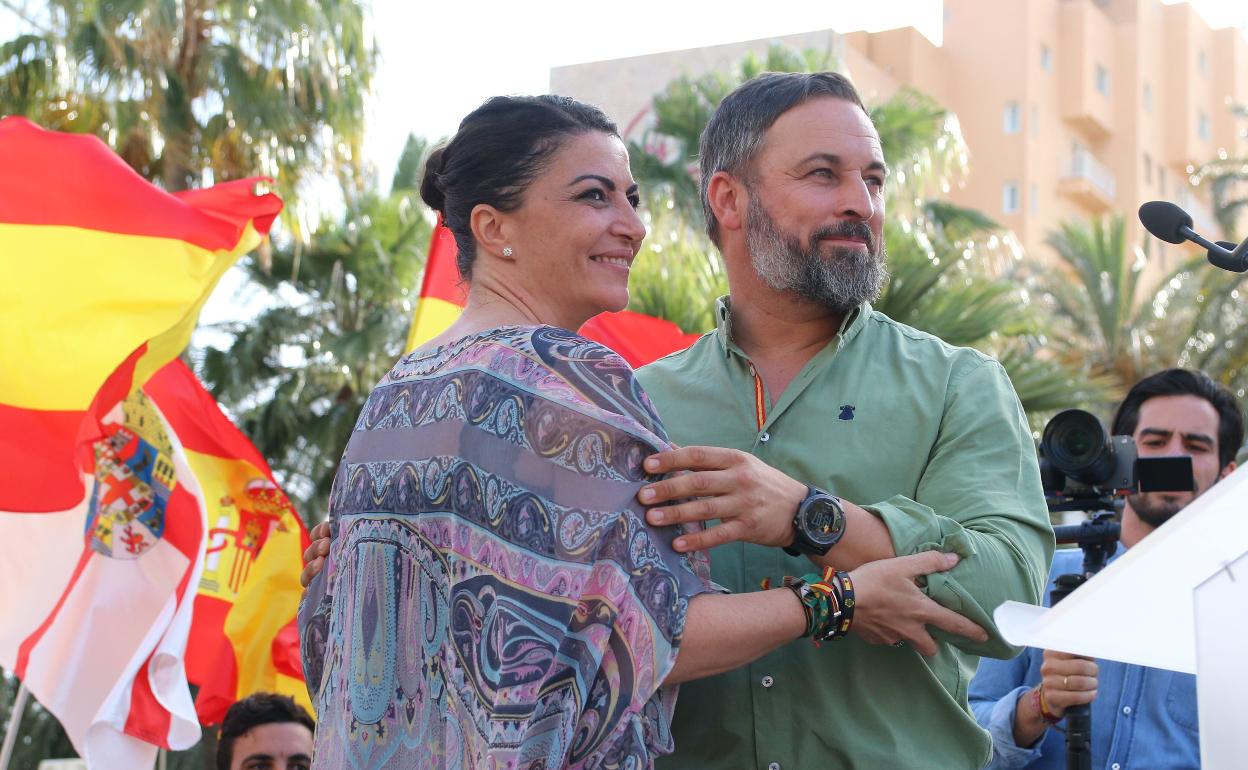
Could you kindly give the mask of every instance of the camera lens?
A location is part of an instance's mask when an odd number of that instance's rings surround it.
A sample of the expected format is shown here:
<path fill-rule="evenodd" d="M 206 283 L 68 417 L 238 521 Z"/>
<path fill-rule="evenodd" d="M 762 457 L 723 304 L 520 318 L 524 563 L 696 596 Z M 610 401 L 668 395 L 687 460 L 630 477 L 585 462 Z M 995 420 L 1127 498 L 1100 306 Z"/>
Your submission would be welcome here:
<path fill-rule="evenodd" d="M 1072 409 L 1063 411 L 1054 417 L 1045 428 L 1041 445 L 1042 451 L 1051 464 L 1067 476 L 1089 484 L 1097 484 L 1103 482 L 1113 473 L 1115 461 L 1108 433 L 1095 416 L 1083 410 Z"/>

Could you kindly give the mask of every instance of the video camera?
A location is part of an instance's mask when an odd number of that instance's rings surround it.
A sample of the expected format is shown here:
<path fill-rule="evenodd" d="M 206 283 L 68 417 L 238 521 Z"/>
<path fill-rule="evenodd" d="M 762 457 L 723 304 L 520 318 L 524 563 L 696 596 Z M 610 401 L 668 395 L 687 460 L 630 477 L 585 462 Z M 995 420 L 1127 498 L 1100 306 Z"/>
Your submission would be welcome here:
<path fill-rule="evenodd" d="M 1138 458 L 1134 439 L 1128 435 L 1111 436 L 1094 414 L 1078 409 L 1068 409 L 1054 416 L 1044 428 L 1040 446 L 1040 463 L 1042 482 L 1050 512 L 1074 510 L 1093 512 L 1115 510 L 1122 499 L 1133 493 L 1168 491 L 1192 491 L 1194 486 L 1190 456 Z"/>

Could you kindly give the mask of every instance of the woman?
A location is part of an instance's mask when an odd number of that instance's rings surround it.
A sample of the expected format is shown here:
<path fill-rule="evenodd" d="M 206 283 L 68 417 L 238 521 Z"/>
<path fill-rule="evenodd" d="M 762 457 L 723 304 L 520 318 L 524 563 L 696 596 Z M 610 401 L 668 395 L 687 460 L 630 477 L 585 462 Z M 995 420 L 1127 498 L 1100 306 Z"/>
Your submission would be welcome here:
<path fill-rule="evenodd" d="M 611 351 L 572 332 L 596 313 L 625 308 L 629 268 L 645 235 L 625 147 L 614 125 L 597 109 L 560 96 L 492 98 L 466 118 L 454 138 L 429 158 L 420 194 L 456 237 L 459 269 L 469 287 L 465 311 L 447 331 L 398 363 L 369 397 L 345 453 L 331 495 L 332 548 L 299 613 L 306 675 L 320 717 L 314 765 L 321 768 L 646 767 L 672 747 L 668 729 L 678 682 L 736 667 L 802 635 L 836 639 L 848 630 L 853 589 L 844 573 L 810 576 L 785 588 L 738 596 L 715 592 L 704 563 L 672 550 L 676 529 L 649 527 L 634 496 L 649 479 L 641 467 L 642 458 L 669 446 L 664 430 L 627 364 Z M 716 644 L 729 629 L 742 643 Z"/>

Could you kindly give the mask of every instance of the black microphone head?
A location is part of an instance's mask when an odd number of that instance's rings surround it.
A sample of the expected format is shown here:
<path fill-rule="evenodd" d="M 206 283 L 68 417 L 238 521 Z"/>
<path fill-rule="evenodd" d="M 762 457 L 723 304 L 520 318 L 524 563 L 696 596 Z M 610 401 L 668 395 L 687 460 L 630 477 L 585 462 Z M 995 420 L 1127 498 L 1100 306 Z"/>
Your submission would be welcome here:
<path fill-rule="evenodd" d="M 1142 204 L 1139 210 L 1139 219 L 1148 232 L 1159 239 L 1174 244 L 1183 243 L 1186 239 L 1179 231 L 1183 226 L 1191 229 L 1193 221 L 1190 215 L 1174 203 L 1166 201 L 1151 201 Z"/>

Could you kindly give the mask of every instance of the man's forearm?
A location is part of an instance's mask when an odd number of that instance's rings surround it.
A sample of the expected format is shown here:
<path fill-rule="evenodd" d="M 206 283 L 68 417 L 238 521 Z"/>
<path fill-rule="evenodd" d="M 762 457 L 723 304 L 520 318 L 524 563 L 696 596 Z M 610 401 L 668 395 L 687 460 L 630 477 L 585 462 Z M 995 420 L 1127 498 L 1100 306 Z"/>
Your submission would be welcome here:
<path fill-rule="evenodd" d="M 881 519 L 860 506 L 849 501 L 841 500 L 846 522 L 845 533 L 841 540 L 822 557 L 812 556 L 811 560 L 821 568 L 831 566 L 838 570 L 852 570 L 868 562 L 897 556 L 889 530 Z"/>

